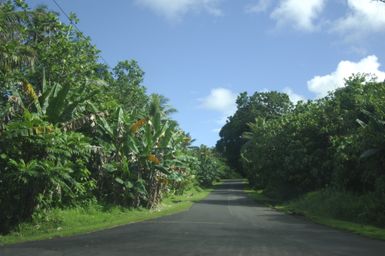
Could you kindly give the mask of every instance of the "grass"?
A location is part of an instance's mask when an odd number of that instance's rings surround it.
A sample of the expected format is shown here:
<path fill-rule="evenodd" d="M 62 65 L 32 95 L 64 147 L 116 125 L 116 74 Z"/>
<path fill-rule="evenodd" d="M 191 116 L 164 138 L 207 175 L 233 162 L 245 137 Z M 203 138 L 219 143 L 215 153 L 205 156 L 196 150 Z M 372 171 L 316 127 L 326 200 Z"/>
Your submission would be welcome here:
<path fill-rule="evenodd" d="M 0 244 L 11 244 L 36 240 L 51 239 L 55 237 L 62 237 L 93 232 L 99 230 L 111 228 L 122 225 L 146 220 L 176 213 L 190 208 L 194 202 L 198 201 L 206 197 L 212 189 L 200 189 L 195 188 L 188 191 L 182 195 L 172 196 L 164 199 L 161 206 L 157 210 L 139 209 L 129 209 L 117 206 L 108 208 L 102 206 L 95 203 L 85 207 L 81 207 L 66 209 L 54 209 L 46 213 L 43 217 L 36 221 L 20 224 L 16 231 L 11 232 L 8 235 L 0 236 Z"/>
<path fill-rule="evenodd" d="M 244 192 L 251 198 L 258 203 L 265 205 L 269 207 L 276 207 L 279 203 L 278 201 L 266 196 L 266 195 L 263 194 L 263 190 L 255 190 L 246 185 L 244 189 Z"/>
<path fill-rule="evenodd" d="M 335 219 L 322 216 L 313 215 L 305 213 L 304 212 L 304 216 L 309 219 L 316 223 L 324 225 L 341 230 L 348 231 L 357 234 L 372 238 L 381 240 L 385 240 L 385 229 L 369 225 L 355 223 L 353 222 Z M 283 210 L 286 211 L 285 207 Z"/>
<path fill-rule="evenodd" d="M 280 202 L 270 198 L 263 194 L 263 190 L 254 190 L 246 186 L 245 191 L 249 197 L 260 203 L 277 210 L 292 215 L 300 215 L 316 223 L 324 225 L 341 230 L 347 231 L 368 237 L 381 240 L 385 240 L 385 229 L 371 225 L 359 223 L 355 221 L 353 216 L 356 215 L 356 220 L 359 220 L 360 216 L 357 212 L 357 207 L 363 207 L 364 200 L 360 198 L 356 198 L 355 201 L 353 196 L 342 193 L 333 195 L 328 192 L 324 195 L 321 191 L 316 192 L 312 192 L 299 199 L 286 202 Z"/>

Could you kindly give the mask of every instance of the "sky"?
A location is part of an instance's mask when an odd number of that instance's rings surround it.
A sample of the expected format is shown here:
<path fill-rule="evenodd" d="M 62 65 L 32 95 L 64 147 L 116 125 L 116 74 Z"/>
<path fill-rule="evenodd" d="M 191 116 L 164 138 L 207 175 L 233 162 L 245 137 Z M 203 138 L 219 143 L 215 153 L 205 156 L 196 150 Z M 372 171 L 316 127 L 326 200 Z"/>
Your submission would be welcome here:
<path fill-rule="evenodd" d="M 242 92 L 254 93 L 273 90 L 287 93 L 293 102 L 323 97 L 330 91 L 344 86 L 344 79 L 355 73 L 369 73 L 375 75 L 379 81 L 385 80 L 385 4 L 374 0 L 193 0 L 118 0 L 100 1 L 90 0 L 74 1 L 56 0 L 67 13 L 75 12 L 80 20 L 78 24 L 79 29 L 91 38 L 110 67 L 115 66 L 120 60 L 136 59 L 145 73 L 144 84 L 150 93 L 159 93 L 170 99 L 170 104 L 179 111 L 171 117 L 177 120 L 181 127 L 193 137 L 196 145 L 203 144 L 214 146 L 219 137 L 219 130 L 225 124 L 227 117 L 235 112 L 237 95 Z M 47 5 L 49 9 L 60 12 L 52 0 L 26 0 L 32 8 L 40 4 Z M 65 18 L 61 13 L 61 21 L 68 22 Z"/>

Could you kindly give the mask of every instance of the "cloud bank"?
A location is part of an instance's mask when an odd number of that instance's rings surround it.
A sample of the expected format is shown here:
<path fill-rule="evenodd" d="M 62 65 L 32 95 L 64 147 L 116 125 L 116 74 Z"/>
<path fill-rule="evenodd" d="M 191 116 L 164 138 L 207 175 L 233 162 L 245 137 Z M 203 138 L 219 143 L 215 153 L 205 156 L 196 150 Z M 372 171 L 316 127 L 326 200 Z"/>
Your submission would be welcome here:
<path fill-rule="evenodd" d="M 271 7 L 270 18 L 273 19 L 278 27 L 292 27 L 297 30 L 308 32 L 313 32 L 322 27 L 325 31 L 333 33 L 339 34 L 348 40 L 352 41 L 364 38 L 369 34 L 381 32 L 385 31 L 385 3 L 374 0 L 346 0 L 342 1 L 316 0 L 308 0 L 304 1 L 300 0 L 259 0 L 254 3 L 246 5 L 245 9 L 247 13 L 260 13 L 267 12 Z M 323 15 L 326 7 L 332 5 L 343 5 L 345 9 L 345 14 L 342 14 L 341 17 L 328 20 L 327 15 Z"/>
<path fill-rule="evenodd" d="M 314 22 L 317 19 L 324 9 L 326 0 L 305 0 L 307 1 L 299 0 L 281 0 L 279 4 L 271 14 L 272 19 L 276 20 L 278 26 L 284 26 L 288 24 L 292 25 L 297 29 L 307 31 L 311 31 L 315 30 L 316 26 Z"/>
<path fill-rule="evenodd" d="M 364 58 L 357 62 L 348 61 L 344 60 L 339 63 L 335 71 L 329 74 L 324 75 L 320 76 L 316 76 L 307 82 L 307 86 L 310 91 L 316 94 L 316 97 L 319 98 L 326 96 L 329 92 L 341 87 L 345 87 L 344 79 L 349 78 L 352 74 L 361 73 L 367 73 L 376 76 L 379 81 L 383 81 L 385 78 L 385 72 L 380 70 L 380 64 L 377 57 L 375 55 L 371 55 Z"/>
<path fill-rule="evenodd" d="M 385 4 L 378 1 L 368 0 L 347 0 L 348 11 L 345 17 L 341 18 L 334 23 L 334 27 L 332 30 L 345 34 L 350 33 L 350 35 L 356 38 L 364 35 L 370 32 L 377 32 L 385 30 Z"/>

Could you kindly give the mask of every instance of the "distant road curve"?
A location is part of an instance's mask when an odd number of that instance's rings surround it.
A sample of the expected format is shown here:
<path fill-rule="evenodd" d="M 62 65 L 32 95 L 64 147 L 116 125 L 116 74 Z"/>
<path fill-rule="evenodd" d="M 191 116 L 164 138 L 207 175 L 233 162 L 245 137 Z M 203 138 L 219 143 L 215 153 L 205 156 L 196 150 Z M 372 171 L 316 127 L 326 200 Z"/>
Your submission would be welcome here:
<path fill-rule="evenodd" d="M 234 256 L 240 255 L 277 256 L 291 255 L 296 256 L 310 256 L 314 255 L 333 256 L 385 256 L 385 242 L 370 239 L 307 222 L 303 219 L 283 214 L 266 207 L 258 205 L 248 198 L 242 190 L 243 185 L 241 180 L 227 180 L 209 195 L 207 199 L 195 204 L 189 211 L 157 219 L 78 236 L 26 243 L 4 247 L 0 247 L 0 256 L 97 256 L 101 255 L 110 256 L 144 255 L 155 256 L 207 255 Z"/>

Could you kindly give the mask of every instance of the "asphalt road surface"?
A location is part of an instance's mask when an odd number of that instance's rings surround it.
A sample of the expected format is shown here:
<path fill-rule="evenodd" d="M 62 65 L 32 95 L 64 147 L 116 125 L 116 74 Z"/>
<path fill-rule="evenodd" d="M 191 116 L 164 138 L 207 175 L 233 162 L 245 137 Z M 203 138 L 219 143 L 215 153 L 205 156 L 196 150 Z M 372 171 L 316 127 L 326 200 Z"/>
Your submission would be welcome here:
<path fill-rule="evenodd" d="M 173 215 L 152 220 L 88 234 L 65 238 L 58 238 L 50 240 L 26 243 L 4 247 L 0 247 L 0 256 L 79 256 L 91 256 L 152 255 L 176 256 L 189 255 L 208 255 L 235 256 L 239 255 L 278 256 L 292 255 L 297 256 L 306 255 L 345 256 L 365 255 L 363 256 L 385 255 L 385 242 L 366 238 L 311 223 L 301 218 L 287 215 L 256 204 L 245 195 L 242 189 L 243 185 L 240 180 L 229 180 L 215 190 L 204 200 L 196 204 L 188 211 Z"/>

